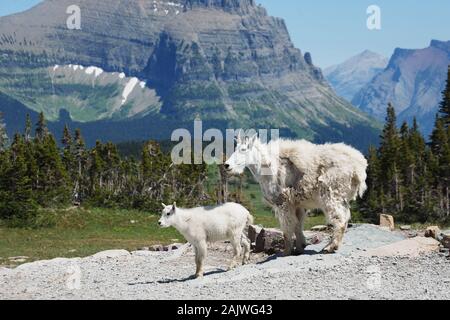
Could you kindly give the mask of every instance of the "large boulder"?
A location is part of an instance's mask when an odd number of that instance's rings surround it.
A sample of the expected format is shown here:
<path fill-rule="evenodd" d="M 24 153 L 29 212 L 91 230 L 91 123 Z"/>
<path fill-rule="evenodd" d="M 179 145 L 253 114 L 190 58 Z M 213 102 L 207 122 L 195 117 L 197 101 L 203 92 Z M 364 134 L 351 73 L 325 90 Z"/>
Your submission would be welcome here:
<path fill-rule="evenodd" d="M 415 237 L 417 238 L 408 239 L 384 246 L 372 249 L 367 250 L 363 255 L 374 257 L 380 257 L 403 256 L 414 257 L 431 252 L 435 252 L 439 251 L 439 242 L 431 238 L 419 237 Z"/>
<path fill-rule="evenodd" d="M 391 230 L 389 231 L 393 231 L 395 230 L 395 226 L 394 217 L 390 215 L 385 214 L 381 214 L 380 217 L 380 226 L 384 228 Z"/>
<path fill-rule="evenodd" d="M 255 243 L 258 236 L 263 229 L 263 227 L 254 225 L 250 225 L 248 231 L 248 238 L 249 238 L 251 243 Z"/>
<path fill-rule="evenodd" d="M 260 253 L 264 252 L 268 254 L 272 254 L 278 251 L 283 250 L 284 246 L 284 241 L 283 232 L 277 229 L 262 229 L 256 239 L 255 253 Z"/>
<path fill-rule="evenodd" d="M 450 231 L 442 233 L 442 238 L 441 242 L 444 247 L 448 249 L 450 249 Z"/>

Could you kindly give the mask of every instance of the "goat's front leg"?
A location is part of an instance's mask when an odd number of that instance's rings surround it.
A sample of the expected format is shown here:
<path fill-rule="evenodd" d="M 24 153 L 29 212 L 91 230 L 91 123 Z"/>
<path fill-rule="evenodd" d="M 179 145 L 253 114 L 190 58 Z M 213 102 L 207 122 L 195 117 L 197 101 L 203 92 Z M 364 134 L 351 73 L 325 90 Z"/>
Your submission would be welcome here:
<path fill-rule="evenodd" d="M 305 212 L 307 211 L 302 208 L 297 208 L 296 213 L 296 214 L 298 221 L 295 232 L 296 238 L 296 246 L 295 253 L 301 255 L 299 254 L 303 254 L 305 249 L 307 245 L 306 240 L 304 233 L 304 223 L 307 213 Z"/>
<path fill-rule="evenodd" d="M 295 229 L 298 222 L 297 217 L 288 210 L 277 207 L 276 214 L 280 223 L 280 227 L 283 232 L 284 236 L 284 242 L 285 246 L 283 256 L 287 257 L 292 255 L 293 251 L 293 237 L 295 233 Z"/>
<path fill-rule="evenodd" d="M 196 269 L 196 273 L 195 277 L 198 278 L 202 278 L 204 274 L 204 268 L 203 270 L 204 262 L 205 257 L 206 259 L 207 251 L 207 244 L 205 241 L 201 241 L 193 247 L 195 247 L 195 253 Z"/>

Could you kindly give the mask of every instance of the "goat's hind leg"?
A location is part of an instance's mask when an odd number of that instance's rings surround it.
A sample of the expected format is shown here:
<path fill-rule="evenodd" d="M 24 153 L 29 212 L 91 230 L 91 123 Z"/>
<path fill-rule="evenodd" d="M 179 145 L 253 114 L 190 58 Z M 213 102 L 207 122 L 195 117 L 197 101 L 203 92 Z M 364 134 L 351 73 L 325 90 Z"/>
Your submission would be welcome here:
<path fill-rule="evenodd" d="M 326 210 L 326 214 L 330 223 L 332 224 L 333 228 L 333 234 L 330 242 L 323 250 L 324 253 L 335 253 L 339 249 L 342 244 L 345 232 L 347 228 L 351 215 L 350 210 L 347 206 L 342 204 L 343 205 L 338 205 L 331 209 Z"/>
<path fill-rule="evenodd" d="M 249 263 L 250 259 L 250 254 L 251 248 L 250 241 L 246 235 L 244 233 L 241 238 L 241 244 L 243 248 L 243 257 L 242 264 L 244 265 Z"/>
<path fill-rule="evenodd" d="M 232 260 L 230 264 L 229 269 L 230 270 L 234 269 L 237 265 L 238 264 L 238 260 L 241 255 L 242 250 L 241 243 L 241 238 L 240 236 L 236 236 L 231 239 L 231 242 L 233 249 L 234 254 Z"/>

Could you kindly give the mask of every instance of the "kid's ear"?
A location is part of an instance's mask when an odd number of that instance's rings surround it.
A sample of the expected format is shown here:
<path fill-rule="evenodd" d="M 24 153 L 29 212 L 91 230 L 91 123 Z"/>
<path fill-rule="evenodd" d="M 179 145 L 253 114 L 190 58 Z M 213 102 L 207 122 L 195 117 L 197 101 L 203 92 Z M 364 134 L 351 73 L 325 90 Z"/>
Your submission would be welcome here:
<path fill-rule="evenodd" d="M 161 203 L 164 209 L 165 208 L 168 207 L 163 203 Z"/>
<path fill-rule="evenodd" d="M 176 208 L 177 205 L 175 201 L 173 204 L 173 209 L 177 209 Z"/>

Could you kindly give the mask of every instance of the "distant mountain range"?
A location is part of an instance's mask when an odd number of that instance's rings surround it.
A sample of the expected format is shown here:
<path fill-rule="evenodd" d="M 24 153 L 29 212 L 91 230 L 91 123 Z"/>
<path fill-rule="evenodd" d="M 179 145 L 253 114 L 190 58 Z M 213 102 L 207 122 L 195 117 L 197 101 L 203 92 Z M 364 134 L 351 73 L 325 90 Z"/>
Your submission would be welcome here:
<path fill-rule="evenodd" d="M 351 58 L 340 64 L 324 69 L 324 75 L 333 87 L 338 95 L 349 101 L 352 101 L 356 94 L 372 80 L 377 75 L 385 69 L 388 63 L 388 58 L 376 53 L 367 50 Z"/>
<path fill-rule="evenodd" d="M 352 103 L 364 111 L 380 120 L 384 119 L 387 103 L 392 102 L 399 116 L 399 122 L 406 121 L 410 122 L 416 117 L 424 133 L 429 134 L 432 130 L 439 104 L 442 98 L 441 92 L 443 91 L 447 77 L 447 70 L 450 63 L 450 41 L 445 42 L 433 40 L 428 48 L 420 49 L 396 49 L 385 70 L 377 75 L 353 98 Z"/>
<path fill-rule="evenodd" d="M 0 111 L 4 111 L 9 132 L 22 129 L 26 113 L 44 112 L 51 121 L 50 127 L 57 132 L 66 122 L 72 127 L 81 127 L 91 145 L 97 139 L 119 141 L 149 139 L 169 139 L 171 130 L 182 126 L 190 128 L 194 119 L 199 116 L 204 122 L 204 128 L 215 127 L 221 129 L 232 127 L 281 128 L 283 135 L 308 138 L 317 141 L 345 141 L 363 149 L 377 140 L 380 124 L 336 95 L 308 53 L 304 54 L 292 45 L 284 20 L 268 16 L 266 10 L 251 0 L 168 0 L 153 1 L 131 0 L 46 0 L 26 12 L 0 18 Z M 81 10 L 81 30 L 68 30 L 66 8 L 77 4 Z"/>

